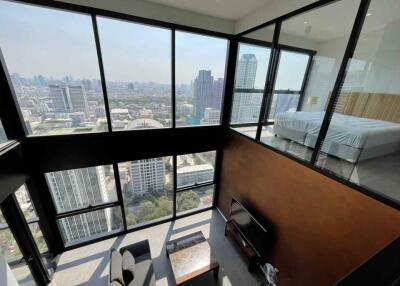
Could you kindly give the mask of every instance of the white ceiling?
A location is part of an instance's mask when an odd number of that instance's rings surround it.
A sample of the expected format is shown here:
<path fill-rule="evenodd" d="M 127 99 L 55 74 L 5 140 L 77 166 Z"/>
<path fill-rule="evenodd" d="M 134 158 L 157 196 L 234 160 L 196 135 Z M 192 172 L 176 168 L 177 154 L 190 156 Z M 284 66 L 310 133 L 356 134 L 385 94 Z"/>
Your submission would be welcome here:
<path fill-rule="evenodd" d="M 271 1 L 272 0 L 146 0 L 146 1 L 160 4 L 199 13 L 224 19 L 233 20 L 237 20 L 251 13 Z"/>

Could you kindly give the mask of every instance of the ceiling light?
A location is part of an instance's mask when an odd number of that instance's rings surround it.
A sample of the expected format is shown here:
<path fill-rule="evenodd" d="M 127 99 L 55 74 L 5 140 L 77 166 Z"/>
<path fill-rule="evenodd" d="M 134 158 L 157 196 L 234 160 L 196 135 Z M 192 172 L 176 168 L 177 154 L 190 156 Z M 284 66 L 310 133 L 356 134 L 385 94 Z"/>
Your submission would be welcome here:
<path fill-rule="evenodd" d="M 306 21 L 302 22 L 305 24 L 308 24 L 308 22 Z"/>
<path fill-rule="evenodd" d="M 372 13 L 367 13 L 366 17 L 367 15 L 367 17 L 372 15 Z"/>

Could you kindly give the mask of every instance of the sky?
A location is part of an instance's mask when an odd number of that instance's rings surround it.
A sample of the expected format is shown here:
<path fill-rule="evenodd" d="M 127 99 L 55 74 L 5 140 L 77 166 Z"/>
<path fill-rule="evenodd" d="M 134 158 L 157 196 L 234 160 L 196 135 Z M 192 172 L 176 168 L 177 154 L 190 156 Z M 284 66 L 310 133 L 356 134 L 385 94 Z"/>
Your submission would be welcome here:
<path fill-rule="evenodd" d="M 89 15 L 81 14 L 5 1 L 0 1 L 0 47 L 6 60 L 7 67 L 10 73 L 17 73 L 24 77 L 32 77 L 37 74 L 60 79 L 67 75 L 81 79 L 100 79 L 97 55 L 91 19 Z M 97 19 L 106 80 L 110 81 L 171 83 L 171 31 L 168 29 L 102 17 Z M 224 77 L 226 64 L 228 41 L 224 39 L 179 31 L 176 31 L 176 84 L 189 84 L 194 80 L 201 69 L 211 70 L 214 78 Z M 278 79 L 276 88 L 285 89 L 293 88 L 302 78 L 302 73 L 304 58 L 292 54 L 285 57 L 280 66 L 278 74 Z M 264 88 L 270 53 L 269 49 L 246 44 L 240 44 L 239 57 L 245 53 L 254 53 L 258 61 L 258 65 L 255 88 Z"/>
<path fill-rule="evenodd" d="M 67 75 L 77 78 L 98 79 L 100 78 L 92 25 L 90 16 L 86 15 L 4 1 L 0 1 L 0 47 L 6 60 L 7 67 L 10 73 L 18 73 L 22 76 L 29 77 L 36 75 L 52 76 L 56 78 L 61 78 Z M 98 17 L 98 26 L 106 79 L 112 81 L 124 81 L 153 82 L 171 84 L 171 30 L 112 19 Z M 176 84 L 184 83 L 191 84 L 200 69 L 210 70 L 215 78 L 224 77 L 228 42 L 224 39 L 176 31 Z"/>

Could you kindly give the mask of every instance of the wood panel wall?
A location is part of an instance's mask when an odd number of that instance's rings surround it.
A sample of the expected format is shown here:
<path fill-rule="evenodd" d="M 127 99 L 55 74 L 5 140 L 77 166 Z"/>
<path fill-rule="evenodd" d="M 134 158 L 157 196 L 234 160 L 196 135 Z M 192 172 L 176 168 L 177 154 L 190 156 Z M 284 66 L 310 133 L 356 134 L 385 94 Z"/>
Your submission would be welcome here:
<path fill-rule="evenodd" d="M 308 168 L 229 130 L 224 147 L 220 192 L 218 198 L 218 206 L 224 215 L 228 216 L 232 197 L 251 205 L 255 210 L 275 226 L 275 240 L 271 247 L 270 261 L 279 269 L 279 286 L 320 286 L 331 285 L 355 268 L 400 235 L 400 212 L 342 184 Z"/>
<path fill-rule="evenodd" d="M 393 122 L 400 123 L 400 95 L 377 93 L 351 92 L 342 92 L 338 100 L 336 107 L 335 112 L 343 114 L 366 118 L 375 119 Z"/>

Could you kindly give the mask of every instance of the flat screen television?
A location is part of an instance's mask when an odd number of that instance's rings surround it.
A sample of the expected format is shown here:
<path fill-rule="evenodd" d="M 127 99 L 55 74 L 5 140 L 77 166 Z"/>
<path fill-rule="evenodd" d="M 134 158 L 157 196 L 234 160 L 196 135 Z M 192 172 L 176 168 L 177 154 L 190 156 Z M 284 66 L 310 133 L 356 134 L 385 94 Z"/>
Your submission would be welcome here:
<path fill-rule="evenodd" d="M 256 251 L 259 257 L 264 257 L 264 255 L 268 246 L 269 236 L 270 236 L 268 231 L 245 207 L 235 200 L 232 200 L 230 218 L 231 222 L 238 228 L 240 233 L 245 239 L 247 243 L 251 244 L 252 248 Z"/>

